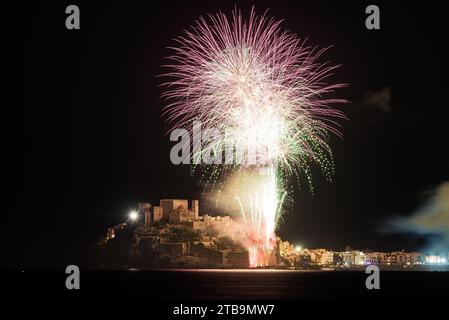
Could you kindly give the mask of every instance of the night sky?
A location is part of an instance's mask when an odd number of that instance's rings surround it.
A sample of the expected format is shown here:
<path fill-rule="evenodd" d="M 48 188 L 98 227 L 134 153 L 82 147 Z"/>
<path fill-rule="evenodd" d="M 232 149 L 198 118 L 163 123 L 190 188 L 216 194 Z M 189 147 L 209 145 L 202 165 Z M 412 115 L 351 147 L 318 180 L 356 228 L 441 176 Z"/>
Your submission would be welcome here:
<path fill-rule="evenodd" d="M 343 65 L 330 80 L 348 83 L 348 87 L 335 93 L 335 97 L 347 98 L 352 103 L 339 106 L 351 120 L 342 122 L 344 139 L 331 138 L 336 170 L 333 183 L 328 182 L 314 169 L 314 195 L 305 188 L 294 193 L 294 207 L 287 210 L 279 231 L 283 239 L 309 247 L 322 247 L 342 250 L 347 246 L 385 250 L 416 250 L 425 246 L 425 238 L 408 235 L 388 235 L 379 230 L 392 217 L 410 215 L 419 207 L 432 189 L 449 178 L 447 106 L 443 96 L 447 94 L 444 85 L 447 56 L 443 49 L 444 33 L 443 9 L 436 5 L 425 8 L 412 2 L 404 5 L 374 1 L 381 9 L 381 30 L 365 29 L 365 7 L 370 3 L 358 1 L 328 4 L 315 1 L 282 1 L 232 2 L 207 1 L 155 2 L 106 1 L 101 3 L 74 1 L 55 4 L 23 4 L 12 11 L 23 54 L 21 90 L 17 142 L 13 143 L 17 152 L 20 178 L 14 203 L 21 224 L 7 230 L 8 244 L 3 250 L 6 264 L 12 267 L 64 266 L 68 263 L 82 264 L 86 259 L 85 252 L 109 227 L 124 221 L 128 212 L 139 201 L 158 202 L 160 198 L 200 198 L 201 192 L 197 177 L 190 175 L 188 166 L 172 166 L 169 157 L 171 143 L 165 132 L 169 129 L 161 114 L 161 68 L 169 51 L 165 48 L 200 16 L 220 10 L 230 14 L 235 4 L 247 14 L 254 3 L 258 14 L 269 8 L 268 15 L 284 20 L 283 27 L 308 40 L 310 45 L 333 46 L 320 60 Z M 65 29 L 65 6 L 77 3 L 81 12 L 81 30 Z"/>

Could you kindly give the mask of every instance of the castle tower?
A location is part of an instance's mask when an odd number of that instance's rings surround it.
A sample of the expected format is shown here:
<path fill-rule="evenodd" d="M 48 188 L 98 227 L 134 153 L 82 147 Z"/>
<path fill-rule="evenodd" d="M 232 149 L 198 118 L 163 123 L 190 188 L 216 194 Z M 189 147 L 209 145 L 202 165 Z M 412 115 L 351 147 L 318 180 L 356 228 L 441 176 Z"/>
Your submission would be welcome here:
<path fill-rule="evenodd" d="M 191 210 L 194 214 L 194 220 L 198 220 L 199 216 L 199 201 L 197 200 L 192 200 L 191 203 Z"/>
<path fill-rule="evenodd" d="M 151 204 L 147 203 L 139 202 L 138 204 L 138 208 L 139 212 L 144 213 L 145 223 L 147 226 L 151 224 L 151 218 L 150 216 L 151 206 L 152 208 Z"/>

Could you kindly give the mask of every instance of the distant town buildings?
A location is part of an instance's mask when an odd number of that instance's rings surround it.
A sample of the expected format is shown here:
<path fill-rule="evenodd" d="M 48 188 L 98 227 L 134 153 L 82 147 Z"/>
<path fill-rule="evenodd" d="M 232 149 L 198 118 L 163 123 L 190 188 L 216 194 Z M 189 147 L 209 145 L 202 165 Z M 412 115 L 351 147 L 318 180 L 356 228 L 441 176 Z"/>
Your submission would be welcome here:
<path fill-rule="evenodd" d="M 433 255 L 427 256 L 423 253 L 398 251 L 390 252 L 366 252 L 355 250 L 342 251 L 342 252 L 323 249 L 309 249 L 303 248 L 300 250 L 294 250 L 294 246 L 287 241 L 281 241 L 279 247 L 280 255 L 288 265 L 293 266 L 315 265 L 324 267 L 329 266 L 343 268 L 352 268 L 363 267 L 369 265 L 376 265 L 398 267 L 402 267 L 428 265 L 444 265 L 448 264 L 448 259 L 438 255 Z"/>

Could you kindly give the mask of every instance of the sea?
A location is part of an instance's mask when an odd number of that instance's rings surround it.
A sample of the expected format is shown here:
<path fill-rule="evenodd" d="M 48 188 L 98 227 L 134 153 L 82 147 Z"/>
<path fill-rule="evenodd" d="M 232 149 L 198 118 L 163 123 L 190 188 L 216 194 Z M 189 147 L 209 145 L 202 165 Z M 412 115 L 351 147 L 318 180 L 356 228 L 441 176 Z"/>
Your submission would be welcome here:
<path fill-rule="evenodd" d="M 6 290 L 11 298 L 52 299 L 133 299 L 152 301 L 179 302 L 210 301 L 263 301 L 300 300 L 371 300 L 387 299 L 392 300 L 449 299 L 449 271 L 379 271 L 379 289 L 368 289 L 366 285 L 368 274 L 363 271 L 301 271 L 295 270 L 251 269 L 187 269 L 153 270 L 130 269 L 126 270 L 80 270 L 79 289 L 67 290 L 66 285 L 67 274 L 62 270 L 23 270 L 3 272 L 3 289 L 6 285 L 10 287 Z"/>

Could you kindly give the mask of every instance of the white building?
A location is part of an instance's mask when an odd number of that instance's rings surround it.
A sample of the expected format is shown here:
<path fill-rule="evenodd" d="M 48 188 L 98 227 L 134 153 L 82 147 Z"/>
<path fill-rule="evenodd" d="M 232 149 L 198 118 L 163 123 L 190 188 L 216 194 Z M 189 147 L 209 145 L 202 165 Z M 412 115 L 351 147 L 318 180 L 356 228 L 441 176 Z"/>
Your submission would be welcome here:
<path fill-rule="evenodd" d="M 332 251 L 326 251 L 321 254 L 321 264 L 324 265 L 332 265 L 334 262 L 334 252 Z"/>
<path fill-rule="evenodd" d="M 359 251 L 356 251 L 354 257 L 354 264 L 357 265 L 365 265 L 366 263 L 366 256 L 363 252 Z"/>

